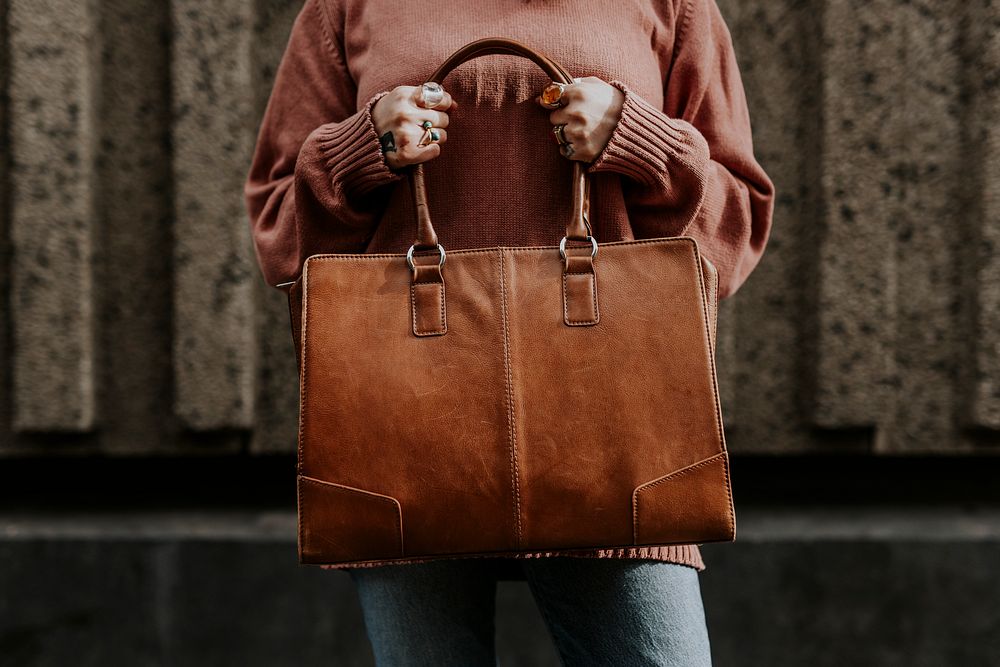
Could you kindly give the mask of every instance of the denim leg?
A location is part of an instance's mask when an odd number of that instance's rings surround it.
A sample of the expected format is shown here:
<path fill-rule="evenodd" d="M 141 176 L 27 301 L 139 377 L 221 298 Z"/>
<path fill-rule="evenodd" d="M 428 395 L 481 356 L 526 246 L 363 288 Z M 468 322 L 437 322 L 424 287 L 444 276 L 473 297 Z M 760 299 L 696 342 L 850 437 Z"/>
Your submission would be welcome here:
<path fill-rule="evenodd" d="M 697 570 L 688 566 L 656 561 L 551 557 L 523 561 L 523 565 L 529 585 L 565 665 L 572 667 L 596 666 L 661 667 L 711 667 L 710 647 Z"/>
<path fill-rule="evenodd" d="M 497 663 L 495 648 L 495 622 L 496 576 L 488 559 L 456 559 L 414 564 L 392 565 L 349 570 L 358 592 L 367 632 L 378 667 L 494 667 Z"/>

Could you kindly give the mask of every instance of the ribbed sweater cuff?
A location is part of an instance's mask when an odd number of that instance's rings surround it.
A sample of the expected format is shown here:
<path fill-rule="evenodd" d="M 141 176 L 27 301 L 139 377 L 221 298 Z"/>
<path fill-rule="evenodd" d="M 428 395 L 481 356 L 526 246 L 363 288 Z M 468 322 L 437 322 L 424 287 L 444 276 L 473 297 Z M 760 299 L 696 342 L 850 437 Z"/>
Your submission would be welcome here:
<path fill-rule="evenodd" d="M 625 97 L 620 117 L 608 143 L 587 169 L 587 173 L 612 172 L 622 174 L 650 187 L 668 183 L 673 170 L 682 169 L 694 172 L 696 178 L 704 179 L 709 160 L 708 144 L 702 134 L 692 125 L 684 120 L 672 118 L 648 102 L 620 80 L 611 80 L 610 84 L 622 91 Z"/>
<path fill-rule="evenodd" d="M 698 544 L 683 544 L 679 545 L 626 547 L 609 549 L 572 549 L 499 554 L 500 557 L 506 557 L 520 560 L 561 556 L 567 557 L 630 560 L 654 560 L 689 566 L 700 572 L 706 569 Z M 318 567 L 325 569 L 347 569 L 376 567 L 384 565 L 432 562 L 435 558 L 409 558 L 403 561 L 372 561 L 364 563 L 342 564 L 322 564 Z M 498 554 L 487 554 L 480 556 L 467 556 L 471 558 L 497 557 Z"/>
<path fill-rule="evenodd" d="M 372 118 L 372 110 L 376 102 L 391 91 L 381 91 L 375 95 L 355 113 L 341 121 L 324 124 L 312 132 L 317 155 L 324 162 L 327 171 L 342 190 L 350 195 L 361 196 L 381 186 L 404 178 L 403 174 L 392 170 L 385 160 Z"/>

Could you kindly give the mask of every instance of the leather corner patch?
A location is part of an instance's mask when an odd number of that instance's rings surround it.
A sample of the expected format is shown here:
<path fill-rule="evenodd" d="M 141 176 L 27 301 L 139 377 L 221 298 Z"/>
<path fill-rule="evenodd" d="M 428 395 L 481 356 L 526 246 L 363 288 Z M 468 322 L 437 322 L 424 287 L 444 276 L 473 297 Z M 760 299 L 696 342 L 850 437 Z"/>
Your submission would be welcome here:
<path fill-rule="evenodd" d="M 632 496 L 634 541 L 635 545 L 646 545 L 676 543 L 696 543 L 735 540 L 735 519 L 729 478 L 728 459 L 725 451 L 711 457 L 636 487 Z"/>
<path fill-rule="evenodd" d="M 381 558 L 398 558 L 404 555 L 402 528 L 401 505 L 395 498 L 305 476 L 298 475 L 298 545 L 300 562 L 314 564 L 336 563 Z"/>

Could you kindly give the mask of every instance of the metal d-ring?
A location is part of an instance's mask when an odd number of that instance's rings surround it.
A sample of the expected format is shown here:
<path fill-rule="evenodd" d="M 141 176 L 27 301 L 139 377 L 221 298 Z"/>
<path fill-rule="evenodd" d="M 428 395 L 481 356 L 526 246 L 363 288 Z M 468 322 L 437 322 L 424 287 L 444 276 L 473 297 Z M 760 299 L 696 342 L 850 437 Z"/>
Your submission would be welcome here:
<path fill-rule="evenodd" d="M 406 260 L 411 272 L 415 267 L 413 260 L 413 253 L 415 248 L 415 244 L 410 246 L 410 247 L 406 255 Z M 445 252 L 443 247 L 440 243 L 435 245 L 439 252 L 439 268 L 444 266 L 445 261 Z"/>
<path fill-rule="evenodd" d="M 594 237 L 587 234 L 586 239 L 590 241 L 592 246 L 591 258 L 595 257 L 598 249 L 598 245 Z M 566 258 L 566 251 L 565 253 L 566 242 L 568 237 L 564 236 L 560 242 L 559 247 L 560 256 L 564 261 Z"/>

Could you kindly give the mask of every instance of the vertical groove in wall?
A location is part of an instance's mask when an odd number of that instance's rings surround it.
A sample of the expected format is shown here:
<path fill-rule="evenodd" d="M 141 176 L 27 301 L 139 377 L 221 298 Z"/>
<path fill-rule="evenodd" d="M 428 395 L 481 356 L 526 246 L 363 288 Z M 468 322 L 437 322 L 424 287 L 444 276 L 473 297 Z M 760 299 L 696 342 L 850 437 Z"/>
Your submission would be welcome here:
<path fill-rule="evenodd" d="M 963 133 L 963 68 L 960 18 L 965 0 L 941 0 L 914 2 L 895 1 L 891 6 L 893 21 L 900 26 L 902 51 L 893 65 L 893 74 L 902 84 L 895 99 L 887 100 L 888 106 L 899 110 L 898 127 L 881 138 L 882 158 L 892 181 L 889 196 L 900 205 L 891 226 L 897 257 L 896 331 L 891 350 L 899 372 L 891 389 L 897 397 L 893 403 L 892 428 L 878 444 L 891 452 L 933 451 L 954 432 L 955 381 L 960 353 L 961 267 L 965 240 L 958 231 L 968 213 L 961 200 L 964 165 L 961 137 Z"/>
<path fill-rule="evenodd" d="M 822 183 L 825 205 L 819 249 L 817 353 L 814 424 L 829 428 L 876 427 L 891 420 L 894 373 L 896 247 L 893 230 L 908 172 L 898 172 L 891 151 L 905 142 L 903 108 L 898 103 L 905 91 L 903 82 L 910 73 L 901 70 L 900 55 L 905 45 L 895 0 L 829 0 L 823 10 L 824 126 L 823 130 Z"/>
<path fill-rule="evenodd" d="M 97 43 L 94 4 L 89 0 L 11 0 L 9 10 L 11 126 L 13 141 L 11 174 L 12 196 L 11 234 L 13 249 L 12 286 L 14 401 L 14 429 L 22 431 L 88 431 L 95 423 L 93 282 L 91 272 L 94 195 L 94 108 Z"/>
<path fill-rule="evenodd" d="M 0 453 L 9 446 L 11 426 L 11 376 L 8 365 L 11 358 L 10 333 L 10 267 L 9 220 L 9 196 L 8 163 L 10 152 L 8 125 L 8 56 L 7 23 L 8 5 L 7 0 L 0 0 Z"/>
<path fill-rule="evenodd" d="M 970 405 L 969 416 L 974 426 L 1000 430 L 1000 126 L 1000 4 L 986 0 L 973 0 L 968 3 L 970 27 L 969 54 L 970 60 L 968 74 L 973 103 L 967 116 L 975 159 L 968 167 L 973 185 L 975 233 L 972 237 L 972 265 L 962 267 L 972 272 L 974 279 L 971 286 L 974 302 L 973 330 L 964 332 L 973 351 Z"/>
<path fill-rule="evenodd" d="M 9 183 L 7 179 L 7 162 L 10 157 L 10 136 L 7 130 L 7 109 L 9 101 L 7 95 L 7 0 L 0 0 L 0 365 L 0 447 L 1 453 L 11 441 L 11 393 L 10 376 L 8 363 L 11 357 L 10 332 L 10 241 L 8 203 Z"/>
<path fill-rule="evenodd" d="M 113 417 L 102 420 L 101 451 L 134 454 L 176 449 L 176 427 L 169 400 L 172 377 L 170 323 L 171 302 L 170 257 L 171 226 L 168 67 L 168 5 L 161 0 L 102 0 L 99 21 L 102 36 L 101 79 L 103 85 L 99 99 L 98 158 L 100 227 L 95 272 L 98 277 L 100 361 L 99 401 L 102 414 Z"/>
<path fill-rule="evenodd" d="M 810 319 L 805 302 L 814 265 L 803 260 L 815 246 L 819 173 L 821 90 L 819 35 L 820 15 L 810 3 L 788 0 L 749 3 L 727 0 L 719 3 L 731 32 L 747 96 L 753 130 L 755 154 L 776 184 L 777 192 L 772 233 L 766 253 L 752 275 L 726 307 L 720 323 L 720 332 L 726 332 L 721 351 L 725 353 L 728 416 L 733 449 L 744 452 L 787 450 L 800 451 L 811 447 L 810 436 L 802 429 L 803 407 L 798 400 L 805 376 L 801 367 L 809 332 L 803 328 Z"/>
<path fill-rule="evenodd" d="M 253 282 L 257 293 L 256 327 L 259 337 L 258 367 L 255 426 L 249 448 L 256 453 L 295 451 L 298 417 L 298 377 L 291 334 L 287 300 L 283 292 L 267 285 L 255 268 Z M 302 5 L 301 0 L 256 0 L 256 8 L 252 56 L 253 98 L 252 130 L 255 136 L 272 87 L 277 66 L 286 46 L 292 23 Z"/>
<path fill-rule="evenodd" d="M 174 410 L 185 426 L 197 430 L 251 427 L 253 421 L 256 351 L 254 288 L 253 252 L 242 199 L 242 189 L 253 145 L 253 107 L 251 65 L 253 4 L 244 0 L 221 0 L 209 3 L 198 0 L 174 0 L 171 4 L 173 32 L 172 52 L 173 168 L 175 226 L 174 267 Z"/>

